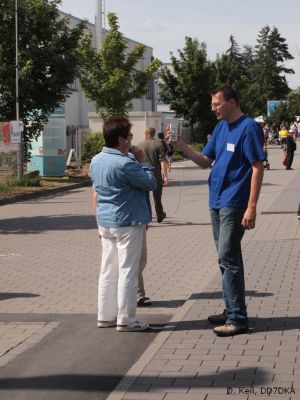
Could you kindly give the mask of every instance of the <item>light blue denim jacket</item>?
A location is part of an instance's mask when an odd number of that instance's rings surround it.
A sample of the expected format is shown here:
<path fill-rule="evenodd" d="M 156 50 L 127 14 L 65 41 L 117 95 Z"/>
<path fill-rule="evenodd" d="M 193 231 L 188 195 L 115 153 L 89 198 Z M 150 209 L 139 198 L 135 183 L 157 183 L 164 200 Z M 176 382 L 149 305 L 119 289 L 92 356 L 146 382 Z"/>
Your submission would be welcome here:
<path fill-rule="evenodd" d="M 114 228 L 135 225 L 146 224 L 151 221 L 151 209 L 147 192 L 156 189 L 156 180 L 152 172 L 153 167 L 149 163 L 139 164 L 132 155 L 128 156 L 116 149 L 104 147 L 100 153 L 93 157 L 90 168 L 94 189 L 97 194 L 97 217 L 99 225 L 108 228 Z"/>

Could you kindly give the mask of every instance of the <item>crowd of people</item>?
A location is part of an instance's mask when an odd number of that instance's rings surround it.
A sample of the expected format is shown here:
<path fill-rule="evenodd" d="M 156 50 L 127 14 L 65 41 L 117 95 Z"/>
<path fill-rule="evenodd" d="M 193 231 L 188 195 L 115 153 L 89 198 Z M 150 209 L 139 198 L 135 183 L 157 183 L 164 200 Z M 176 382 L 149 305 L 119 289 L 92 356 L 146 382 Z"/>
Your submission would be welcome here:
<path fill-rule="evenodd" d="M 171 129 L 166 129 L 165 135 L 161 133 L 155 139 L 155 129 L 150 127 L 145 130 L 144 140 L 136 146 L 132 145 L 131 124 L 126 117 L 112 116 L 104 122 L 103 131 L 106 147 L 91 160 L 91 175 L 93 183 L 93 206 L 97 221 L 102 244 L 102 257 L 98 290 L 98 327 L 103 328 L 115 327 L 120 332 L 140 331 L 149 329 L 148 323 L 136 321 L 136 306 L 151 305 L 150 297 L 146 297 L 143 279 L 143 273 L 147 260 L 147 228 L 152 219 L 149 192 L 153 192 L 157 223 L 161 223 L 167 217 L 161 201 L 163 186 L 168 184 L 168 175 L 171 165 L 174 146 L 178 148 L 191 160 L 202 168 L 211 168 L 209 180 L 209 207 L 214 241 L 216 246 L 225 309 L 222 313 L 208 316 L 208 320 L 215 326 L 213 332 L 219 336 L 230 336 L 248 332 L 248 317 L 245 296 L 245 283 L 241 241 L 246 230 L 255 228 L 257 204 L 263 179 L 265 158 L 264 143 L 261 127 L 252 119 L 244 114 L 241 109 L 237 92 L 230 86 L 224 85 L 211 92 L 211 108 L 218 121 L 203 150 L 199 153 L 193 150 L 186 144 L 180 135 L 175 142 L 170 143 Z M 289 131 L 283 144 L 289 157 L 286 168 L 291 169 L 292 158 L 289 152 L 290 144 L 295 137 Z M 269 130 L 274 133 L 275 126 Z"/>
<path fill-rule="evenodd" d="M 275 123 L 271 125 L 267 124 L 263 124 L 264 144 L 265 150 L 268 145 L 276 144 L 280 145 L 283 150 L 283 164 L 286 170 L 291 170 L 294 157 L 294 153 L 296 149 L 296 141 L 298 136 L 300 136 L 300 120 L 289 123 L 285 121 L 283 121 L 278 128 Z"/>

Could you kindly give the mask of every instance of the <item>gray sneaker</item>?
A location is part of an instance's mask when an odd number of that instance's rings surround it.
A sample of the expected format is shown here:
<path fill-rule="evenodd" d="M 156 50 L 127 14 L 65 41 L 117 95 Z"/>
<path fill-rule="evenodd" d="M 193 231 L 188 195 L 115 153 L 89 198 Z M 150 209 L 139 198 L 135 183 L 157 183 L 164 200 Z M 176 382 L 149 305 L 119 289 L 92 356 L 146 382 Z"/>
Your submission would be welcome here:
<path fill-rule="evenodd" d="M 249 329 L 248 325 L 237 325 L 228 323 L 222 326 L 215 327 L 213 330 L 213 332 L 219 336 L 224 336 L 222 337 L 229 336 L 233 336 L 239 334 L 247 333 Z"/>
<path fill-rule="evenodd" d="M 215 315 L 212 315 L 208 316 L 208 320 L 213 324 L 219 324 L 221 325 L 226 323 L 227 316 L 226 314 L 226 310 L 224 309 L 223 313 Z"/>

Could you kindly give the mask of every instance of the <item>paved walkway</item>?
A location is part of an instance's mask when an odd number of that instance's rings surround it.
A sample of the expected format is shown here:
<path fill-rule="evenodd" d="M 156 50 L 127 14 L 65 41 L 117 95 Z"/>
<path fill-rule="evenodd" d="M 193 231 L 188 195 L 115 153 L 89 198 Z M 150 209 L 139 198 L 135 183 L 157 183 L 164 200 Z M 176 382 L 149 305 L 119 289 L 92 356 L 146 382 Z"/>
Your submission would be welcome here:
<path fill-rule="evenodd" d="M 216 258 L 207 206 L 207 178 L 210 171 L 203 171 L 189 162 L 177 163 L 171 173 L 171 184 L 164 192 L 164 202 L 168 217 L 162 224 L 153 223 L 148 232 L 149 259 L 145 274 L 147 293 L 153 300 L 153 307 L 139 310 L 142 319 L 156 322 L 153 328 L 162 329 L 150 346 L 109 396 L 109 400 L 204 400 L 229 398 L 246 399 L 260 398 L 279 399 L 300 399 L 299 359 L 300 349 L 300 273 L 299 268 L 300 246 L 300 231 L 296 211 L 300 197 L 299 177 L 300 173 L 300 151 L 296 153 L 293 171 L 285 171 L 281 165 L 282 151 L 277 147 L 269 150 L 270 171 L 266 171 L 259 207 L 259 214 L 256 229 L 246 233 L 244 240 L 247 298 L 251 329 L 249 334 L 228 338 L 219 338 L 214 335 L 206 315 L 223 310 Z M 3 368 L 23 351 L 35 345 L 57 327 L 56 320 L 46 323 L 42 320 L 30 323 L 5 320 L 6 313 L 33 314 L 95 314 L 97 280 L 99 261 L 98 241 L 90 204 L 90 189 L 80 189 L 70 193 L 0 207 L 1 254 L 0 261 L 2 289 L 0 295 L 0 311 L 2 317 L 0 325 L 0 364 Z M 156 321 L 157 315 L 169 322 L 160 326 Z"/>

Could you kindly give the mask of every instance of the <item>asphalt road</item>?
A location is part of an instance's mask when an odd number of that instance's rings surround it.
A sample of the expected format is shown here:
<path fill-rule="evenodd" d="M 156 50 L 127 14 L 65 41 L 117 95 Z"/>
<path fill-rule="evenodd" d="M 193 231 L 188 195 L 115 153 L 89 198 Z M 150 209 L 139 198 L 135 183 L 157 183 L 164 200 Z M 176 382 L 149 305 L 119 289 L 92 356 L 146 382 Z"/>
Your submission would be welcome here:
<path fill-rule="evenodd" d="M 132 365 L 143 353 L 155 337 L 159 329 L 160 324 L 167 322 L 169 317 L 165 315 L 151 315 L 152 326 L 158 330 L 146 332 L 119 333 L 114 328 L 106 329 L 100 329 L 95 326 L 95 315 L 38 314 L 24 315 L 20 314 L 0 314 L 0 320 L 21 322 L 52 321 L 59 322 L 59 326 L 46 336 L 36 345 L 23 353 L 0 370 L 0 400 L 104 400 L 110 393 Z"/>

